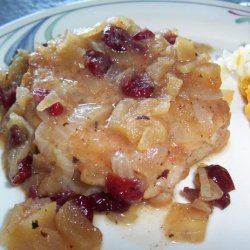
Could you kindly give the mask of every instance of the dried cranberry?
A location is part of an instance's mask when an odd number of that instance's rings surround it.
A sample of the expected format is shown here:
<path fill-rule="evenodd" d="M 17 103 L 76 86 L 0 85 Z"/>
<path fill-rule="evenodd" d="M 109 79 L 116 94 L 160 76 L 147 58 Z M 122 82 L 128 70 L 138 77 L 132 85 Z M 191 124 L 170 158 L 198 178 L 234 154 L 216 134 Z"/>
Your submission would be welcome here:
<path fill-rule="evenodd" d="M 18 165 L 18 171 L 16 175 L 12 178 L 12 184 L 17 185 L 19 185 L 26 181 L 26 179 L 27 179 L 32 175 L 32 171 L 31 167 L 32 163 L 32 157 L 30 156 L 28 156 L 22 160 Z"/>
<path fill-rule="evenodd" d="M 143 196 L 142 187 L 142 183 L 139 179 L 135 178 L 122 178 L 116 175 L 112 174 L 108 174 L 106 181 L 106 187 L 108 192 L 119 199 L 121 199 L 129 203 L 132 203 L 141 200 Z"/>
<path fill-rule="evenodd" d="M 37 104 L 38 104 L 49 94 L 49 90 L 42 88 L 35 88 L 33 91 L 33 96 L 36 103 Z M 59 102 L 52 104 L 47 110 L 48 112 L 51 116 L 57 116 L 62 114 L 64 110 L 64 109 L 63 105 Z"/>
<path fill-rule="evenodd" d="M 229 192 L 235 189 L 235 187 L 231 177 L 227 170 L 223 167 L 218 165 L 210 165 L 205 167 L 208 177 L 208 178 L 212 179 L 215 183 L 217 183 L 220 188 L 221 188 L 223 192 Z"/>
<path fill-rule="evenodd" d="M 96 76 L 101 77 L 107 72 L 110 67 L 112 63 L 110 57 L 101 52 L 93 50 L 88 50 L 86 53 L 86 59 L 85 63 L 86 67 L 90 70 L 92 74 Z"/>
<path fill-rule="evenodd" d="M 93 208 L 90 198 L 83 195 L 82 195 L 78 196 L 78 197 L 74 199 L 74 203 L 79 207 L 79 209 L 83 215 L 85 215 L 91 222 L 93 219 Z"/>
<path fill-rule="evenodd" d="M 226 208 L 230 203 L 231 202 L 230 197 L 231 196 L 227 193 L 224 193 L 222 197 L 219 199 L 213 201 L 212 204 L 222 209 Z"/>
<path fill-rule="evenodd" d="M 8 110 L 16 100 L 16 91 L 17 85 L 15 84 L 13 84 L 3 89 L 0 88 L 0 103 L 4 106 L 5 110 Z"/>
<path fill-rule="evenodd" d="M 128 45 L 129 47 L 130 38 L 130 34 L 125 30 L 121 28 L 110 25 L 108 25 L 103 31 L 102 38 L 103 42 L 114 51 L 122 52 L 127 51 Z"/>
<path fill-rule="evenodd" d="M 72 191 L 62 191 L 64 192 L 60 192 L 50 195 L 50 199 L 53 201 L 57 201 L 56 202 L 58 206 L 62 206 L 68 201 L 73 201 L 79 208 L 80 212 L 84 215 L 91 221 L 93 220 L 93 210 L 92 203 L 90 198 L 86 196 L 78 194 Z"/>
<path fill-rule="evenodd" d="M 194 201 L 194 200 L 199 197 L 200 190 L 197 188 L 193 189 L 195 188 L 184 187 L 183 192 L 182 190 L 182 194 L 190 201 Z"/>
<path fill-rule="evenodd" d="M 38 192 L 37 186 L 35 185 L 33 185 L 29 188 L 28 195 L 27 194 L 28 198 L 33 198 L 31 199 L 40 198 Z"/>
<path fill-rule="evenodd" d="M 148 47 L 146 45 L 139 41 L 132 40 L 130 45 L 132 49 L 133 49 L 139 52 L 144 54 L 145 53 L 148 51 Z"/>
<path fill-rule="evenodd" d="M 167 179 L 169 172 L 169 170 L 167 169 L 165 170 L 161 173 L 162 174 L 158 176 L 157 179 L 163 178 Z"/>
<path fill-rule="evenodd" d="M 50 194 L 50 198 L 52 201 L 56 201 L 57 205 L 61 206 L 68 201 L 71 200 L 75 199 L 81 195 L 74 193 L 76 192 L 70 191 L 64 191 L 62 192 L 55 193 L 51 195 Z"/>
<path fill-rule="evenodd" d="M 15 125 L 12 126 L 9 130 L 9 136 L 8 143 L 10 148 L 14 148 L 20 145 L 26 140 L 26 136 L 24 132 L 19 126 L 15 124 Z"/>
<path fill-rule="evenodd" d="M 164 36 L 164 37 L 171 45 L 175 44 L 177 36 L 176 34 L 172 33 L 166 33 Z"/>
<path fill-rule="evenodd" d="M 152 79 L 145 73 L 141 73 L 136 75 L 131 79 L 123 83 L 121 87 L 124 94 L 127 96 L 136 98 L 145 97 L 147 98 L 151 96 L 154 90 L 153 83 Z"/>
<path fill-rule="evenodd" d="M 33 91 L 33 96 L 36 103 L 37 104 L 38 104 L 49 94 L 49 90 L 42 88 L 35 88 Z"/>
<path fill-rule="evenodd" d="M 91 195 L 90 197 L 92 201 L 92 205 L 94 210 L 98 212 L 101 212 L 110 211 L 122 213 L 128 210 L 129 206 L 129 205 L 126 201 L 119 199 L 118 199 L 111 194 L 109 193 L 102 192 L 100 193 L 96 193 Z"/>
<path fill-rule="evenodd" d="M 132 38 L 132 39 L 136 41 L 140 41 L 148 39 L 153 39 L 155 38 L 155 34 L 151 31 L 147 29 L 143 29 L 145 30 L 142 30 L 135 34 Z"/>
<path fill-rule="evenodd" d="M 52 116 L 58 116 L 62 114 L 64 110 L 64 109 L 63 105 L 59 102 L 55 103 L 52 105 L 47 109 L 49 114 Z"/>

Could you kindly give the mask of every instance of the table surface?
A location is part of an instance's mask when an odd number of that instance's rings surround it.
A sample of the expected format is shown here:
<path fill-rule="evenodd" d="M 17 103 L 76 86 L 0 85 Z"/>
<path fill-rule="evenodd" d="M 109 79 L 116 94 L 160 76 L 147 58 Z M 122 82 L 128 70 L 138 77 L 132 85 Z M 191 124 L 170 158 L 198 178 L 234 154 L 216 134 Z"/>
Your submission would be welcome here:
<path fill-rule="evenodd" d="M 5 24 L 14 20 L 36 12 L 48 9 L 54 7 L 74 2 L 84 2 L 84 0 L 0 0 L 0 26 L 4 25 Z M 250 4 L 250 0 L 249 1 L 243 0 L 228 0 L 228 2 L 241 3 L 246 4 L 244 5 Z"/>

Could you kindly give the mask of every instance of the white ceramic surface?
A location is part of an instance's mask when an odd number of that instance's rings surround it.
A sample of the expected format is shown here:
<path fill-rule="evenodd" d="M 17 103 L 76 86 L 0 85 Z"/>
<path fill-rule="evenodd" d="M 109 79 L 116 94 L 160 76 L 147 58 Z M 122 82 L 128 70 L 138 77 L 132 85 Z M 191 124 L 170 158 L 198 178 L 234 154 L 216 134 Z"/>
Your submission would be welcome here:
<path fill-rule="evenodd" d="M 4 68 L 9 63 L 17 48 L 21 47 L 30 50 L 34 49 L 34 44 L 43 42 L 64 33 L 67 29 L 71 30 L 78 27 L 92 26 L 97 22 L 111 16 L 125 16 L 133 19 L 141 26 L 145 26 L 152 30 L 160 30 L 168 28 L 177 28 L 180 34 L 200 42 L 208 43 L 216 49 L 216 57 L 220 54 L 223 49 L 234 50 L 242 44 L 250 42 L 250 9 L 219 1 L 167 1 L 162 0 L 150 1 L 124 1 L 101 0 L 97 1 L 89 1 L 68 5 L 43 12 L 18 20 L 0 28 L 0 67 Z M 103 250 L 130 249 L 142 250 L 149 249 L 187 250 L 192 249 L 206 250 L 210 249 L 217 250 L 225 249 L 229 250 L 240 249 L 250 249 L 249 227 L 250 223 L 250 149 L 249 142 L 250 130 L 249 123 L 245 117 L 243 111 L 244 104 L 237 90 L 236 83 L 233 81 L 226 84 L 236 91 L 231 107 L 232 116 L 230 128 L 231 134 L 229 143 L 221 153 L 205 159 L 206 163 L 220 164 L 228 169 L 235 183 L 236 190 L 231 193 L 231 205 L 223 211 L 215 209 L 210 219 L 205 241 L 198 245 L 174 243 L 167 241 L 161 228 L 165 211 L 142 211 L 136 224 L 128 226 L 115 225 L 108 222 L 104 216 L 96 216 L 95 222 L 104 234 Z M 22 201 L 24 197 L 21 191 L 17 188 L 10 187 L 1 168 L 0 173 L 0 225 L 2 225 L 7 212 L 14 204 Z M 179 185 L 178 189 L 191 182 L 190 177 Z"/>

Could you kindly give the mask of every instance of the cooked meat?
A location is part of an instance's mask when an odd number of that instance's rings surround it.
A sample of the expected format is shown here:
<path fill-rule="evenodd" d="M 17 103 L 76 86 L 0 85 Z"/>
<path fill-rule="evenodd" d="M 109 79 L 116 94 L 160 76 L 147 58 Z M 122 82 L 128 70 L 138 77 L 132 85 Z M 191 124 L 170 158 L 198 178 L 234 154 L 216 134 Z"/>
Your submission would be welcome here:
<path fill-rule="evenodd" d="M 38 46 L 37 50 L 29 56 L 28 70 L 23 76 L 21 86 L 17 88 L 17 99 L 11 107 L 4 106 L 8 111 L 2 123 L 7 148 L 5 156 L 9 177 L 15 185 L 25 182 L 28 187 L 35 183 L 41 195 L 70 189 L 76 192 L 86 192 L 86 185 L 105 187 L 108 174 L 112 173 L 124 178 L 138 178 L 143 184 L 144 199 L 150 199 L 167 192 L 170 196 L 176 184 L 188 174 L 190 166 L 219 149 L 227 142 L 229 135 L 228 128 L 230 117 L 229 106 L 222 99 L 220 88 L 221 83 L 219 66 L 211 62 L 208 54 L 193 42 L 180 36 L 173 31 L 155 33 L 137 26 L 131 20 L 123 18 L 112 18 L 90 29 L 79 30 L 49 42 L 46 47 Z M 11 91 L 3 83 L 1 91 L 1 101 L 4 105 L 4 96 Z M 33 156 L 33 163 L 28 157 Z M 20 175 L 20 167 L 24 173 Z M 26 171 L 32 165 L 32 170 Z M 164 172 L 168 174 L 162 178 Z"/>

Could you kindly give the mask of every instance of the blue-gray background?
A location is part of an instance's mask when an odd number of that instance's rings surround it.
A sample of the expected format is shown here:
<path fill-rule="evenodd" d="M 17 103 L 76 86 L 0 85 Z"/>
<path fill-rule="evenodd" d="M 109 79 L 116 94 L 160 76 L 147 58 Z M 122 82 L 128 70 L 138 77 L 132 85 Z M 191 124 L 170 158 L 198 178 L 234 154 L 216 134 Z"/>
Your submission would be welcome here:
<path fill-rule="evenodd" d="M 0 26 L 14 20 L 33 13 L 54 7 L 74 2 L 79 2 L 85 0 L 0 0 Z"/>
<path fill-rule="evenodd" d="M 79 2 L 85 0 L 0 0 L 0 26 L 7 23 L 24 16 L 30 14 L 53 7 L 74 2 Z M 230 2 L 240 3 L 241 2 L 245 2 L 245 4 L 250 3 L 250 0 L 249 1 L 245 0 L 227 0 Z"/>

